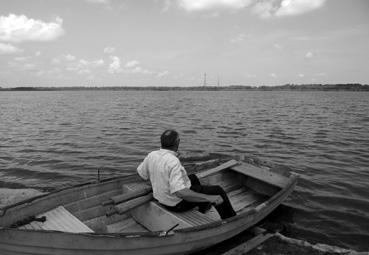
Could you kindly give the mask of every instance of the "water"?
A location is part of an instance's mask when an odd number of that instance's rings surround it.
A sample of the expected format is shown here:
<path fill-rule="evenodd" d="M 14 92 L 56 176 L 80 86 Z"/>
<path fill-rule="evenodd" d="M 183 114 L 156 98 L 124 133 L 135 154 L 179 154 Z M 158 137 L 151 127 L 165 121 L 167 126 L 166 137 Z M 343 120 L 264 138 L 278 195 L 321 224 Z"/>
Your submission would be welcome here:
<path fill-rule="evenodd" d="M 295 191 L 286 202 L 295 212 L 287 223 L 292 236 L 314 242 L 326 243 L 363 251 L 368 251 L 369 228 L 369 92 L 242 92 L 148 91 L 56 91 L 52 92 L 0 92 L 0 187 L 22 187 L 59 188 L 95 179 L 99 168 L 105 178 L 132 173 L 137 165 L 147 153 L 159 147 L 159 137 L 162 131 L 169 128 L 176 128 L 181 134 L 181 157 L 185 164 L 208 160 L 213 158 L 250 157 L 273 163 L 292 170 L 300 175 L 299 183 Z"/>

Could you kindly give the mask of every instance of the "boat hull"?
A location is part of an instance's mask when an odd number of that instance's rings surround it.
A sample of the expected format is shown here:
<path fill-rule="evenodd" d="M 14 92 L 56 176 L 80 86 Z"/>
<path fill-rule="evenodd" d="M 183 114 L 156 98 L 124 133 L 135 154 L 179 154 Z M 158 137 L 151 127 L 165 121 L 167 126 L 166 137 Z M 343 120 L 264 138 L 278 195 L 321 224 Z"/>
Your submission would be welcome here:
<path fill-rule="evenodd" d="M 137 233 L 128 234 L 110 233 L 70 233 L 55 231 L 41 231 L 21 229 L 5 228 L 0 230 L 0 254 L 20 254 L 29 254 L 91 255 L 95 254 L 104 255 L 133 255 L 138 254 L 143 255 L 148 254 L 153 255 L 158 254 L 189 254 L 206 248 L 230 238 L 246 230 L 254 225 L 264 218 L 286 199 L 293 190 L 297 180 L 295 177 L 291 177 L 285 187 L 271 197 L 265 202 L 250 210 L 242 213 L 228 220 L 218 221 L 202 226 L 176 230 L 167 235 L 163 232 Z"/>

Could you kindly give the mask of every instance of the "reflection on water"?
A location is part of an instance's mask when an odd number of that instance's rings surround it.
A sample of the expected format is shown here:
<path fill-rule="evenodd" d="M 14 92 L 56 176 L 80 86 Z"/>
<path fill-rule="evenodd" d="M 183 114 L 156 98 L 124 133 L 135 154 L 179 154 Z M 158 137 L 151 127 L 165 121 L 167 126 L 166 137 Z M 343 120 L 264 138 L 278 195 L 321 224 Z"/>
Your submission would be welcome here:
<path fill-rule="evenodd" d="M 52 92 L 0 92 L 0 186 L 15 187 L 24 186 L 58 188 L 96 178 L 98 168 L 107 177 L 131 173 L 146 153 L 159 147 L 159 136 L 164 129 L 175 128 L 181 133 L 181 159 L 186 163 L 202 161 L 216 157 L 253 157 L 287 167 L 300 174 L 301 178 L 295 192 L 286 203 L 296 209 L 291 227 L 295 235 L 317 242 L 324 242 L 366 251 L 369 237 L 369 95 L 364 92 L 209 92 L 179 91 L 154 92 L 102 91 L 56 91 Z"/>

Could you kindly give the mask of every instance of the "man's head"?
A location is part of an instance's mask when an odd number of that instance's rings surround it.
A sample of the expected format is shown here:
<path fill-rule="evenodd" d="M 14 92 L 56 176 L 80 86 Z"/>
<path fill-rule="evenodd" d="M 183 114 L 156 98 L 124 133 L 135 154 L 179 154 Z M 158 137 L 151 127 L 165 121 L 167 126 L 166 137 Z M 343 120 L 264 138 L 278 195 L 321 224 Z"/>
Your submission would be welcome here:
<path fill-rule="evenodd" d="M 180 141 L 178 132 L 174 130 L 167 130 L 163 132 L 161 136 L 161 148 L 165 149 L 169 149 L 175 151 L 179 150 L 178 149 L 179 143 Z"/>

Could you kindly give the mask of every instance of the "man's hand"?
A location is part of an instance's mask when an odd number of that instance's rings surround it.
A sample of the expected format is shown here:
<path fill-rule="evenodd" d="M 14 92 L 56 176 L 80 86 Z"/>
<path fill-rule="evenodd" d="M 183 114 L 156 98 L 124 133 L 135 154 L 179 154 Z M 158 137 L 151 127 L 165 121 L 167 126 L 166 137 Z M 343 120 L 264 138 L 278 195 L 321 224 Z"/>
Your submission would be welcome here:
<path fill-rule="evenodd" d="M 210 195 L 212 196 L 208 196 L 212 198 L 208 201 L 211 203 L 217 205 L 219 205 L 223 203 L 223 198 L 219 195 Z"/>

